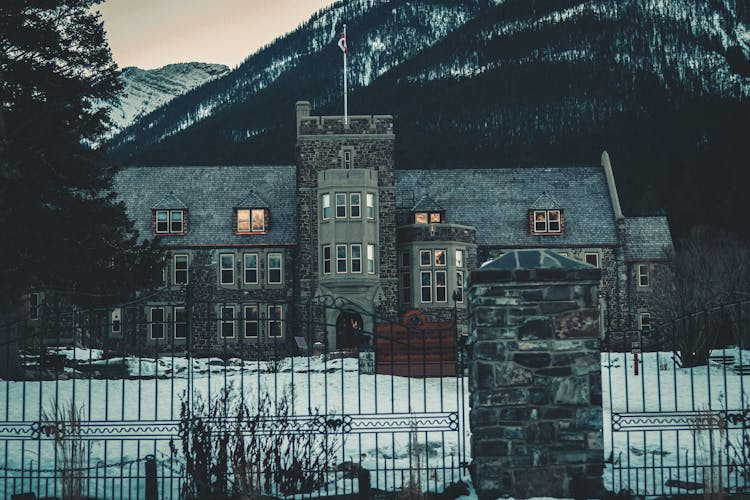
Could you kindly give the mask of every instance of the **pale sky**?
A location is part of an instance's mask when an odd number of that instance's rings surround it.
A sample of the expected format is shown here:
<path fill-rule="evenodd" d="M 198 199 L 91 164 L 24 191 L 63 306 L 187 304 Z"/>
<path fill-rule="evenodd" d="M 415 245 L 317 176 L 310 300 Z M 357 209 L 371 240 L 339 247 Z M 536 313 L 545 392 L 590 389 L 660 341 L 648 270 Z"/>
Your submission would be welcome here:
<path fill-rule="evenodd" d="M 97 7 L 101 13 L 113 57 L 120 67 L 135 66 L 145 69 L 157 68 L 171 63 L 196 61 L 211 63 L 220 63 L 233 67 L 237 65 L 263 45 L 294 29 L 318 10 L 332 4 L 334 0 L 107 0 Z"/>

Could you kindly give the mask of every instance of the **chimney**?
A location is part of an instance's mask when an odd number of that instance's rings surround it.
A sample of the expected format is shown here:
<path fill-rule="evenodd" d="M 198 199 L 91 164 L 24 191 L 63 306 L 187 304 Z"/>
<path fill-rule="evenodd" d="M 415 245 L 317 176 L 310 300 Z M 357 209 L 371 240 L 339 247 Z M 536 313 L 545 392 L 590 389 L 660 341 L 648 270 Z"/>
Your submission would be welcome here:
<path fill-rule="evenodd" d="M 310 101 L 298 101 L 295 106 L 296 110 L 296 117 L 297 135 L 299 135 L 299 127 L 302 119 L 310 116 L 311 106 Z"/>

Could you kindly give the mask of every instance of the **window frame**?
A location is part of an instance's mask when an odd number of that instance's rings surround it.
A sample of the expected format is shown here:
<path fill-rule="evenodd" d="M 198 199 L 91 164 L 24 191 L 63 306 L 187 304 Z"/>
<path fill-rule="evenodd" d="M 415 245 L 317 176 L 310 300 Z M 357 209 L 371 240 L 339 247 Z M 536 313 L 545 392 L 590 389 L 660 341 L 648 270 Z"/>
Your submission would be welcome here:
<path fill-rule="evenodd" d="M 335 213 L 335 219 L 347 219 L 347 193 L 334 193 Z M 343 204 L 339 204 L 339 200 L 341 196 L 343 199 Z M 339 210 L 339 209 L 341 209 L 341 216 Z"/>
<path fill-rule="evenodd" d="M 342 165 L 344 169 L 351 169 L 353 164 L 352 157 L 353 157 L 351 149 L 345 149 L 343 150 L 342 161 Z"/>
<path fill-rule="evenodd" d="M 429 218 L 429 213 L 427 212 L 415 212 L 414 215 L 414 224 L 428 224 Z"/>
<path fill-rule="evenodd" d="M 170 219 L 169 210 L 156 210 L 155 217 L 155 234 L 169 234 L 170 224 Z M 160 230 L 159 227 L 160 222 L 165 225 L 165 230 Z M 165 215 L 165 219 L 162 221 L 159 220 L 160 213 L 161 214 Z"/>
<path fill-rule="evenodd" d="M 419 252 L 419 267 L 431 267 L 432 265 L 432 250 L 426 249 L 420 249 Z M 423 258 L 423 255 L 427 255 L 429 260 L 426 264 Z"/>
<path fill-rule="evenodd" d="M 280 252 L 267 253 L 267 284 L 272 285 L 279 285 L 284 283 L 283 275 L 283 256 Z M 278 281 L 271 281 L 271 271 L 278 272 L 279 277 Z M 278 257 L 279 264 L 278 267 L 271 266 L 271 258 Z"/>
<path fill-rule="evenodd" d="M 435 267 L 447 267 L 447 249 L 433 249 L 433 261 Z M 438 254 L 442 255 L 442 263 L 438 263 Z"/>
<path fill-rule="evenodd" d="M 243 253 L 243 283 L 246 285 L 255 285 L 259 284 L 259 271 L 258 267 L 259 261 L 259 253 Z M 247 267 L 247 261 L 248 257 L 255 257 L 255 267 Z M 255 281 L 247 281 L 247 275 L 248 271 L 253 271 L 255 274 Z"/>
<path fill-rule="evenodd" d="M 243 325 L 243 337 L 246 339 L 260 339 L 259 307 L 258 305 L 243 305 L 243 315 L 242 319 Z M 255 335 L 248 335 L 248 325 L 254 323 L 255 327 Z M 252 312 L 254 309 L 254 315 Z"/>
<path fill-rule="evenodd" d="M 638 326 L 640 332 L 649 332 L 653 330 L 652 320 L 652 316 L 650 312 L 643 311 L 638 313 Z M 644 319 L 647 319 L 646 324 L 647 322 L 647 326 L 644 330 Z"/>
<path fill-rule="evenodd" d="M 464 266 L 465 258 L 465 253 L 464 249 L 456 249 L 454 254 L 455 264 L 456 268 L 460 268 L 463 269 L 465 265 Z"/>
<path fill-rule="evenodd" d="M 330 220 L 331 216 L 331 197 L 330 193 L 322 194 L 321 201 L 321 216 L 323 221 Z"/>
<path fill-rule="evenodd" d="M 356 274 L 362 274 L 362 244 L 351 244 L 349 249 L 350 267 L 350 272 Z M 355 258 L 355 247 L 358 253 L 358 257 Z M 355 262 L 357 263 L 356 270 L 355 269 Z"/>
<path fill-rule="evenodd" d="M 236 324 L 235 305 L 219 305 L 219 329 L 218 334 L 219 340 L 231 339 L 236 337 Z M 230 325 L 232 330 L 232 335 L 225 335 L 224 325 Z M 231 318 L 229 319 L 225 318 L 224 314 L 226 310 L 231 310 Z"/>
<path fill-rule="evenodd" d="M 322 271 L 324 275 L 331 274 L 331 245 L 323 245 L 322 250 Z"/>
<path fill-rule="evenodd" d="M 455 290 L 457 297 L 455 300 L 456 303 L 464 303 L 464 274 L 463 270 L 457 269 L 456 272 L 456 285 Z"/>
<path fill-rule="evenodd" d="M 336 244 L 336 252 L 337 256 L 336 260 L 337 264 L 336 269 L 336 274 L 346 274 L 348 270 L 348 245 L 344 244 Z M 343 261 L 343 272 L 341 269 L 341 264 Z M 343 257 L 340 251 L 343 249 Z"/>
<path fill-rule="evenodd" d="M 270 339 L 283 339 L 285 331 L 284 330 L 284 309 L 282 305 L 276 304 L 269 304 L 267 307 L 267 320 L 268 324 L 267 337 Z M 279 326 L 279 335 L 273 335 L 273 325 L 277 323 Z M 278 317 L 272 314 L 272 310 L 278 310 Z"/>
<path fill-rule="evenodd" d="M 219 253 L 219 281 L 220 285 L 232 285 L 236 284 L 235 277 L 235 255 L 232 253 Z M 224 258 L 228 256 L 231 260 L 230 267 L 224 267 Z M 224 272 L 231 272 L 231 281 L 224 281 Z"/>
<path fill-rule="evenodd" d="M 637 274 L 638 278 L 638 288 L 646 288 L 650 287 L 650 266 L 647 264 L 638 264 Z M 645 277 L 645 283 L 643 282 Z M 645 273 L 643 272 L 645 268 Z"/>
<path fill-rule="evenodd" d="M 361 219 L 361 193 L 357 192 L 352 192 L 354 193 L 349 193 L 349 213 L 351 219 Z M 357 202 L 354 201 L 355 197 L 357 198 Z M 355 206 L 356 208 L 356 216 L 355 213 Z"/>
<path fill-rule="evenodd" d="M 185 285 L 189 284 L 189 254 L 173 254 L 173 271 L 172 276 L 173 280 L 173 284 L 178 285 Z M 178 269 L 178 258 L 183 258 L 184 256 L 185 269 Z M 185 273 L 184 283 L 178 280 L 178 273 Z"/>
<path fill-rule="evenodd" d="M 401 275 L 402 304 L 412 304 L 411 289 L 411 274 L 410 270 L 404 270 Z"/>
<path fill-rule="evenodd" d="M 164 340 L 166 333 L 166 314 L 164 306 L 151 306 L 149 310 L 149 340 L 153 341 L 158 340 Z M 154 329 L 155 325 L 159 325 L 161 329 L 161 335 L 158 337 L 154 336 Z M 154 321 L 154 311 L 161 311 L 161 321 Z"/>
<path fill-rule="evenodd" d="M 447 274 L 447 269 L 442 269 L 440 270 L 434 270 L 434 285 L 435 289 L 434 296 L 434 303 L 448 303 L 447 289 L 448 291 Z M 439 290 L 442 290 L 443 294 L 443 298 L 444 299 L 440 300 Z M 442 276 L 443 284 L 439 284 L 438 276 Z"/>
<path fill-rule="evenodd" d="M 432 273 L 431 269 L 426 271 L 420 271 L 420 303 L 432 303 Z M 429 291 L 428 292 L 429 298 L 425 301 L 425 290 Z M 424 278 L 426 275 L 428 278 L 428 283 L 425 285 Z"/>
<path fill-rule="evenodd" d="M 376 272 L 375 246 L 374 244 L 367 244 L 367 274 L 375 274 Z"/>
<path fill-rule="evenodd" d="M 182 306 L 177 306 L 173 308 L 173 336 L 175 340 L 186 340 L 188 335 L 187 309 Z M 178 325 L 184 325 L 185 331 L 184 336 L 178 336 Z M 179 314 L 178 313 L 180 310 L 184 315 L 184 321 L 178 321 Z"/>
<path fill-rule="evenodd" d="M 595 266 L 597 268 L 599 268 L 600 264 L 600 256 L 598 252 L 584 252 L 583 261 L 588 264 Z M 594 264 L 592 263 L 587 259 L 591 256 L 595 257 L 596 263 Z"/>
<path fill-rule="evenodd" d="M 110 331 L 112 335 L 120 335 L 122 332 L 122 308 L 115 308 L 110 311 Z"/>
<path fill-rule="evenodd" d="M 375 205 L 374 201 L 375 197 L 374 193 L 366 193 L 365 197 L 366 199 L 366 218 L 369 220 L 375 220 Z"/>
<path fill-rule="evenodd" d="M 169 234 L 180 234 L 184 233 L 184 215 L 185 215 L 183 210 L 169 210 Z M 179 220 L 175 220 L 174 215 L 180 213 Z M 174 230 L 174 224 L 179 224 L 179 230 Z"/>

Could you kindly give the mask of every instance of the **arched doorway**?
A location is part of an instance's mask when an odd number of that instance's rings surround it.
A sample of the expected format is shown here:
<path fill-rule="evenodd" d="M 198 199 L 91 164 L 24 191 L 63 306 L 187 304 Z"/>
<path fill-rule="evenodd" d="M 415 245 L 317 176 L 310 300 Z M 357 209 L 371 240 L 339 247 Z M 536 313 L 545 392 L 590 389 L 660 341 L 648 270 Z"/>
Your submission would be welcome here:
<path fill-rule="evenodd" d="M 356 348 L 361 346 L 365 341 L 365 337 L 363 333 L 363 321 L 361 315 L 351 312 L 342 312 L 339 316 L 336 322 L 336 349 Z"/>

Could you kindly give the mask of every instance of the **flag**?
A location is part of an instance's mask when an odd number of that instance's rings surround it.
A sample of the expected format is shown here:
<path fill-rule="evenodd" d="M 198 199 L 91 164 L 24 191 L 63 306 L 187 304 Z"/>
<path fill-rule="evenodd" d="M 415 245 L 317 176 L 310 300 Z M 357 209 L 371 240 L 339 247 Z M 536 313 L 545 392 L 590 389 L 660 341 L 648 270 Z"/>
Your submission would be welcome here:
<path fill-rule="evenodd" d="M 338 45 L 345 54 L 349 53 L 348 52 L 346 40 L 346 32 L 343 32 L 340 37 L 338 43 Z"/>

